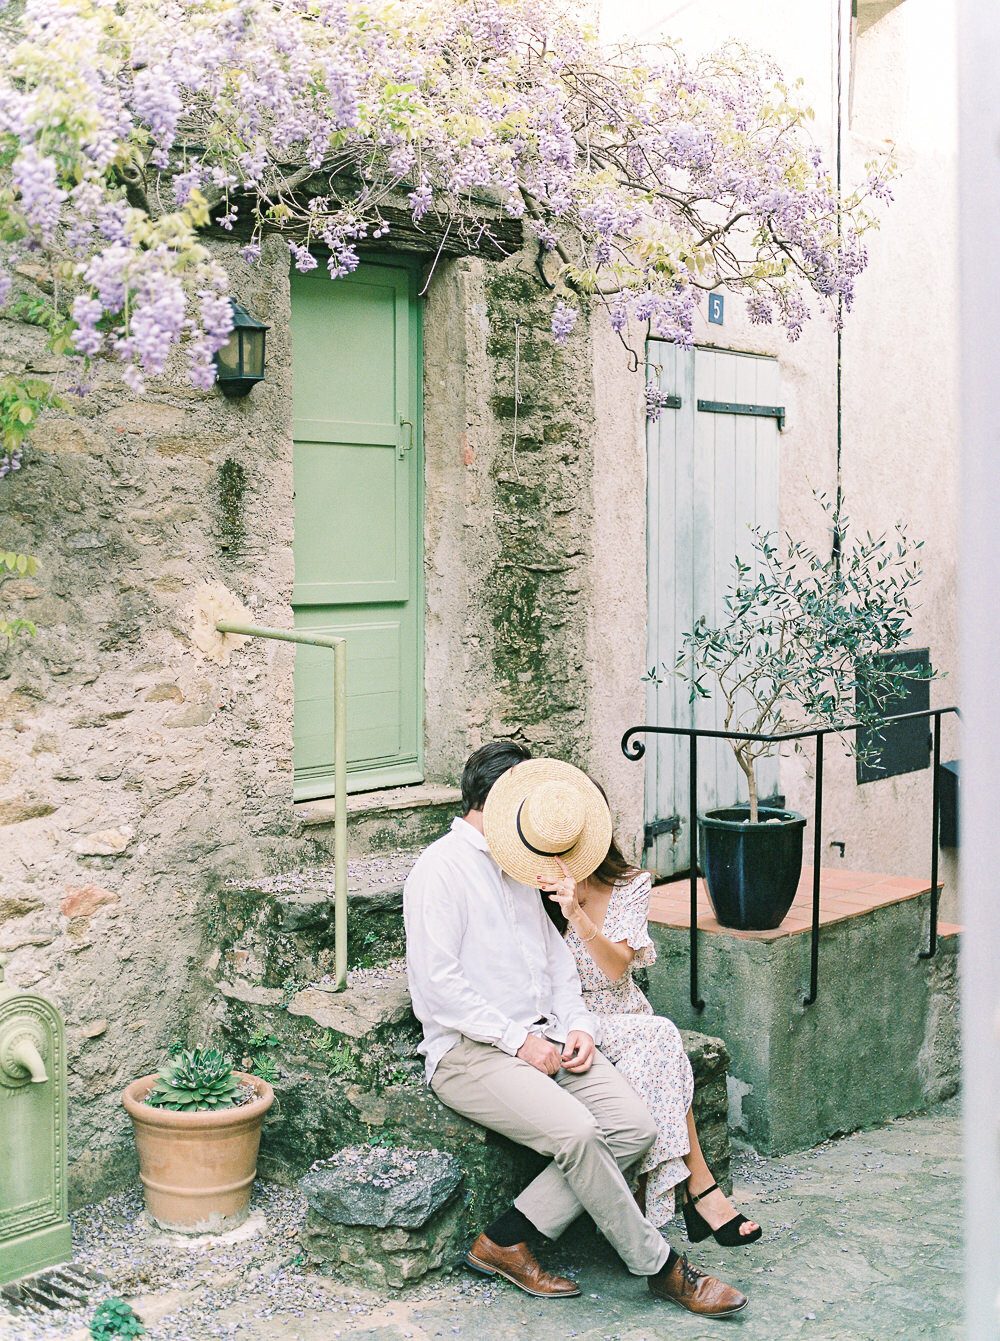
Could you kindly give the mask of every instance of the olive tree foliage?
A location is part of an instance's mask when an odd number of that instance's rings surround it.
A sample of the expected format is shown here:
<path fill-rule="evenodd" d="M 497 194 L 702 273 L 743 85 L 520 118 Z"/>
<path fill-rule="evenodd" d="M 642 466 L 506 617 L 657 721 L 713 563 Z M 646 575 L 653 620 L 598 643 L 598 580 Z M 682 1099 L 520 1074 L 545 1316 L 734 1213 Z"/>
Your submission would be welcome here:
<path fill-rule="evenodd" d="M 206 227 L 233 231 L 253 261 L 266 233 L 283 233 L 300 271 L 324 264 L 334 279 L 356 268 L 363 246 L 393 240 L 384 213 L 389 196 L 406 199 L 414 224 L 436 238 L 448 229 L 474 250 L 490 232 L 482 197 L 521 220 L 549 257 L 553 337 L 567 340 L 583 301 L 603 303 L 612 326 L 690 344 L 695 310 L 704 292 L 722 287 L 745 294 L 752 321 L 781 323 L 794 339 L 812 308 L 846 311 L 866 259 L 863 235 L 875 223 L 872 200 L 888 194 L 891 160 L 873 162 L 858 185 L 839 198 L 809 132 L 810 113 L 770 60 L 736 45 L 694 62 L 673 45 L 605 47 L 556 0 L 37 0 L 0 0 L 0 300 L 11 301 L 12 281 L 25 264 L 47 276 L 45 311 L 13 290 L 13 313 L 48 327 L 53 347 L 75 368 L 66 381 L 84 387 L 89 360 L 109 358 L 136 393 L 179 346 L 194 384 L 211 385 L 213 356 L 232 329 L 226 273 L 204 241 Z M 8 460 L 35 416 L 38 396 L 16 397 L 2 428 Z"/>
<path fill-rule="evenodd" d="M 722 617 L 714 624 L 703 617 L 684 635 L 673 671 L 690 684 L 691 702 L 718 694 L 724 710 L 721 730 L 770 735 L 812 727 L 837 727 L 856 722 L 878 731 L 886 700 L 900 695 L 908 679 L 928 678 L 935 673 L 912 670 L 891 655 L 903 649 L 910 637 L 914 590 L 921 577 L 919 554 L 923 541 L 912 541 L 901 523 L 889 535 L 853 534 L 848 517 L 821 498 L 841 548 L 825 555 L 800 541 L 754 527 L 751 557 L 735 560 L 732 585 L 722 598 Z M 747 781 L 752 823 L 759 819 L 755 761 L 777 749 L 776 743 L 732 739 L 728 742 Z M 856 732 L 844 734 L 849 747 L 858 750 Z"/>

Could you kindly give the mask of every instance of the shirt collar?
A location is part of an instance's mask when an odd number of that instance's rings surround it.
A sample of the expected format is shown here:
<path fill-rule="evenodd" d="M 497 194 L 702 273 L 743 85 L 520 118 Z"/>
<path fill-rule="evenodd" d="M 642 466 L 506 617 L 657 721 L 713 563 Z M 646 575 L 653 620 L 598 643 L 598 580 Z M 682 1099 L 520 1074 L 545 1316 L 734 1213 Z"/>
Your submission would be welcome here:
<path fill-rule="evenodd" d="M 451 831 L 457 834 L 463 839 L 482 852 L 489 854 L 489 846 L 484 836 L 471 824 L 463 818 L 455 817 L 452 822 Z"/>

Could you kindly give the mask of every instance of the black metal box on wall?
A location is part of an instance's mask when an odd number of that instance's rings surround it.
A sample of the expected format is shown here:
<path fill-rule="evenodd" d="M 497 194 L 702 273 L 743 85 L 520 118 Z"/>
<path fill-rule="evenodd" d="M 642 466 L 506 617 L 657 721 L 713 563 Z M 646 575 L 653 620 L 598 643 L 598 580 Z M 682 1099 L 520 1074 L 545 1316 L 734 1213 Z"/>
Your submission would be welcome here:
<path fill-rule="evenodd" d="M 859 754 L 857 761 L 857 783 L 862 784 L 927 768 L 930 764 L 931 742 L 928 718 L 886 726 L 879 732 L 872 730 L 858 730 L 857 735 Z M 903 680 L 900 695 L 889 695 L 879 704 L 886 717 L 906 713 L 924 711 L 930 708 L 930 683 L 928 678 Z M 929 648 L 904 650 L 885 654 L 882 659 L 891 666 L 898 665 L 909 671 L 922 671 L 925 675 L 930 669 Z"/>
<path fill-rule="evenodd" d="M 939 787 L 939 843 L 941 847 L 959 848 L 959 805 L 960 761 L 954 760 L 941 763 L 939 767 L 938 783 Z"/>

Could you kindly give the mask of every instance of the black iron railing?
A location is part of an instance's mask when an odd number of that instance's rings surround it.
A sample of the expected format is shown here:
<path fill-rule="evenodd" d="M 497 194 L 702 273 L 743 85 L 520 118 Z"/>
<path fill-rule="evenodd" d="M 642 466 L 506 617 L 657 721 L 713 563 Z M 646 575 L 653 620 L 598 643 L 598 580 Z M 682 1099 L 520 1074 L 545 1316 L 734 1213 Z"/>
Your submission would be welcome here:
<path fill-rule="evenodd" d="M 697 728 L 644 725 L 631 728 L 622 736 L 621 747 L 626 758 L 636 761 L 643 758 L 646 748 L 640 737 L 649 734 L 684 736 L 689 738 L 690 916 L 690 999 L 694 1009 L 700 1011 L 706 1006 L 698 990 L 697 890 L 698 874 L 697 781 L 697 743 L 700 738 L 776 743 L 814 738 L 816 742 L 815 767 L 815 793 L 813 823 L 813 869 L 810 986 L 802 1004 L 809 1006 L 817 1000 L 820 914 L 820 866 L 822 847 L 823 745 L 825 736 L 863 729 L 872 725 L 854 722 L 835 727 L 815 728 L 771 734 L 724 731 Z M 932 958 L 937 951 L 939 823 L 940 798 L 939 781 L 941 718 L 948 713 L 960 713 L 956 705 L 894 715 L 880 720 L 877 729 L 900 722 L 933 718 L 931 832 L 931 894 L 929 946 L 918 955 L 922 959 Z"/>

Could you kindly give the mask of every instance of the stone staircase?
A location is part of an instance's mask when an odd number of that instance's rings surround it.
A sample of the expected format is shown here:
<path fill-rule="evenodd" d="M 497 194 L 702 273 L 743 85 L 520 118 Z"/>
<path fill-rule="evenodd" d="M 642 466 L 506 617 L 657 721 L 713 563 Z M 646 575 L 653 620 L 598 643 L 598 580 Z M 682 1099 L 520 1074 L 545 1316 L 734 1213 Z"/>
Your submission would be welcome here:
<path fill-rule="evenodd" d="M 214 931 L 216 945 L 208 964 L 214 990 L 214 1018 L 229 1051 L 247 1068 L 271 1080 L 279 1097 L 264 1128 L 259 1163 L 261 1174 L 288 1184 L 345 1147 L 368 1145 L 444 1151 L 456 1157 L 464 1172 L 464 1216 L 470 1231 L 508 1202 L 541 1166 L 541 1159 L 447 1110 L 424 1084 L 422 1061 L 416 1052 L 421 1030 L 412 1013 L 403 960 L 402 886 L 419 850 L 449 825 L 458 799 L 454 789 L 425 788 L 352 799 L 348 877 L 348 989 L 334 993 L 333 864 L 292 872 L 221 892 Z M 721 1182 L 729 1184 L 726 1078 L 728 1057 L 720 1041 L 692 1033 L 685 1038 L 696 1075 L 696 1113 L 709 1160 Z M 313 802 L 303 820 L 313 836 L 332 845 L 332 822 L 325 803 Z M 402 792 L 420 791 L 408 807 Z"/>
<path fill-rule="evenodd" d="M 418 852 L 447 829 L 453 817 L 461 812 L 461 793 L 459 788 L 438 784 L 424 784 L 356 794 L 348 797 L 348 857 L 365 858 L 383 853 Z M 331 798 L 298 803 L 295 807 L 296 818 L 307 828 L 310 837 L 333 854 L 334 803 Z"/>

